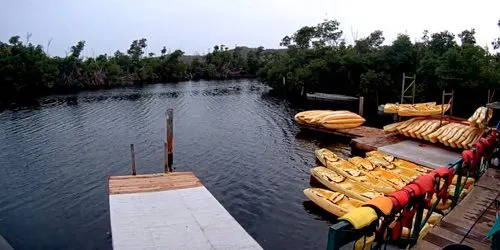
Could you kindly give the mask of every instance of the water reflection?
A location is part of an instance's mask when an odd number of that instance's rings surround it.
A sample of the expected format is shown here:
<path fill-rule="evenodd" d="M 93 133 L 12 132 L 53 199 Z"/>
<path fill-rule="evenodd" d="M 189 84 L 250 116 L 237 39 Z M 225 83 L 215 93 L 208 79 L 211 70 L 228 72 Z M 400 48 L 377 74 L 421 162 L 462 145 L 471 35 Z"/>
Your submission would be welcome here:
<path fill-rule="evenodd" d="M 348 146 L 338 138 L 302 133 L 293 121 L 293 115 L 300 110 L 286 101 L 268 95 L 266 87 L 254 81 L 200 82 L 164 84 L 94 91 L 85 91 L 75 95 L 56 95 L 40 98 L 36 105 L 0 113 L 0 174 L 0 232 L 17 249 L 111 249 L 107 189 L 107 176 L 129 174 L 129 144 L 134 143 L 136 147 L 138 174 L 161 172 L 166 108 L 173 107 L 175 114 L 175 128 L 174 167 L 180 171 L 194 171 L 204 184 L 245 229 L 266 249 L 325 249 L 328 223 L 310 214 L 311 209 L 303 205 L 303 189 L 309 186 L 310 168 L 315 165 L 314 151 L 318 146 L 334 144 L 335 152 L 341 155 L 348 154 Z"/>

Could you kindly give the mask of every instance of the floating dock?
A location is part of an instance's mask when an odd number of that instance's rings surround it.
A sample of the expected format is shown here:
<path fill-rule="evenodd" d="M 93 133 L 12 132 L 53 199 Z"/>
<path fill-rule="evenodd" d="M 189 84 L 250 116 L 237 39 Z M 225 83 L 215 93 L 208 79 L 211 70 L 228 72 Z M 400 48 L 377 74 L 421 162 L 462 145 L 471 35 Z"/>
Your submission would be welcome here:
<path fill-rule="evenodd" d="M 198 178 L 191 172 L 174 172 L 174 173 L 128 176 L 113 176 L 109 178 L 109 196 L 112 242 L 114 249 L 203 249 L 262 249 L 260 245 L 253 239 L 202 184 Z"/>
<path fill-rule="evenodd" d="M 360 99 L 357 97 L 348 96 L 344 95 L 336 94 L 320 93 L 316 92 L 314 93 L 306 93 L 306 99 L 312 101 L 334 102 L 350 102 L 357 101 Z"/>
<path fill-rule="evenodd" d="M 10 245 L 2 236 L 1 234 L 0 237 L 0 250 L 13 250 L 13 249 Z"/>
<path fill-rule="evenodd" d="M 449 214 L 444 217 L 440 223 L 430 230 L 428 234 L 418 241 L 414 249 L 423 250 L 442 249 L 442 247 L 452 244 L 462 244 L 467 245 L 475 249 L 490 249 L 492 241 L 485 237 L 495 221 L 496 213 L 496 207 L 500 200 L 500 170 L 490 168 L 483 175 L 475 185 L 473 189 Z"/>

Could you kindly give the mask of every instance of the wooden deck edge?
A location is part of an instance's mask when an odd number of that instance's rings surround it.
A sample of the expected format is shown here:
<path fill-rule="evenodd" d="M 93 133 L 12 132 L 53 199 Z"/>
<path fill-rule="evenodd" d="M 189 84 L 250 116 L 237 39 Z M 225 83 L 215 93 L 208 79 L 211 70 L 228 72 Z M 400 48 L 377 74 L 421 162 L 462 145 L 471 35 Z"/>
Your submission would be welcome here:
<path fill-rule="evenodd" d="M 175 173 L 159 174 L 152 174 L 129 176 L 110 176 L 108 179 L 108 194 L 111 195 L 124 194 L 153 192 L 183 189 L 198 187 L 203 186 L 202 182 L 191 172 L 173 172 Z"/>
<path fill-rule="evenodd" d="M 439 249 L 449 244 L 460 243 L 473 247 L 475 249 L 488 249 L 492 241 L 483 239 L 494 220 L 496 214 L 492 208 L 500 193 L 496 187 L 499 176 L 497 170 L 489 170 L 489 175 L 481 177 L 489 178 L 489 180 L 483 180 L 483 185 L 476 185 L 468 195 L 448 214 L 422 239 L 417 242 L 415 249 L 424 249 L 422 250 Z"/>
<path fill-rule="evenodd" d="M 185 171 L 187 172 L 181 172 L 163 173 L 150 174 L 134 175 L 114 176 L 109 176 L 108 178 L 109 180 L 122 179 L 131 179 L 146 178 L 162 176 L 171 176 L 190 175 L 194 175 L 194 173 L 190 171 Z"/>

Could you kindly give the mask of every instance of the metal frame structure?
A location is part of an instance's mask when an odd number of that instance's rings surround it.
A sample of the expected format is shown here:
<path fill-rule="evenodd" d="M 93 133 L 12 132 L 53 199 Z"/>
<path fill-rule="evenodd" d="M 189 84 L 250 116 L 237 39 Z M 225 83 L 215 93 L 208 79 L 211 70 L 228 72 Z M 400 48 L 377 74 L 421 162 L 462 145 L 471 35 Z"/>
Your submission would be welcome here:
<path fill-rule="evenodd" d="M 492 103 L 493 99 L 495 95 L 496 89 L 490 90 L 492 89 L 488 89 L 488 92 L 487 101 L 486 105 L 490 103 Z"/>
<path fill-rule="evenodd" d="M 450 97 L 450 98 L 447 103 L 448 104 L 450 104 L 449 115 L 450 116 L 452 116 L 454 97 L 454 90 L 453 88 L 451 92 L 446 92 L 446 90 L 443 90 L 442 94 L 441 109 L 440 122 L 442 126 L 442 124 L 444 116 L 444 106 L 446 97 Z"/>
<path fill-rule="evenodd" d="M 452 115 L 454 99 L 454 90 L 453 88 L 451 92 L 446 92 L 446 90 L 443 90 L 442 95 L 442 102 L 441 104 L 445 105 L 445 101 L 446 97 L 450 97 L 450 98 L 447 103 L 448 104 L 450 104 L 450 116 Z M 443 111 L 441 115 L 445 114 L 444 113 Z"/>
<path fill-rule="evenodd" d="M 403 104 L 405 100 L 405 98 L 411 98 L 411 102 L 413 105 L 415 101 L 416 83 L 416 77 L 415 73 L 412 77 L 410 76 L 406 76 L 405 72 L 404 74 L 403 72 L 402 82 L 401 95 L 401 99 L 400 104 Z M 407 79 L 411 79 L 412 81 L 407 85 L 406 86 L 406 81 Z M 411 95 L 406 95 L 406 94 L 410 89 L 411 88 L 412 88 L 411 93 Z"/>

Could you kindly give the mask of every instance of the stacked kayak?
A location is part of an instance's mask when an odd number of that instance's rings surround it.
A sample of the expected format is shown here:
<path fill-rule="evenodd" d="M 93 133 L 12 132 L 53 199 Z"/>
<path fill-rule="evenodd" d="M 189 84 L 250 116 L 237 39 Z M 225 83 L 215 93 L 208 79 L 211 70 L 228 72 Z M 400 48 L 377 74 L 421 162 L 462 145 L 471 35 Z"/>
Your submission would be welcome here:
<path fill-rule="evenodd" d="M 400 116 L 425 116 L 436 115 L 447 112 L 450 108 L 450 104 L 438 105 L 434 102 L 427 102 L 429 103 L 406 104 L 397 104 L 389 103 L 384 105 L 384 113 L 390 113 L 397 114 Z"/>
<path fill-rule="evenodd" d="M 479 107 L 475 112 L 468 120 L 468 121 L 472 126 L 476 126 L 482 129 L 484 129 L 486 126 L 489 120 L 492 118 L 493 114 L 493 110 L 490 108 L 483 107 Z"/>
<path fill-rule="evenodd" d="M 321 163 L 328 168 L 332 170 L 345 177 L 355 181 L 361 185 L 374 190 L 385 194 L 389 194 L 397 190 L 394 186 L 389 183 L 385 181 L 375 177 L 367 173 L 366 171 L 358 169 L 356 166 L 349 162 L 336 156 L 334 153 L 327 149 L 319 149 L 315 151 L 316 156 Z"/>
<path fill-rule="evenodd" d="M 311 170 L 311 175 L 322 184 L 327 187 L 331 190 L 338 192 L 343 193 L 350 197 L 357 199 L 361 201 L 367 201 L 377 196 L 384 195 L 380 192 L 378 192 L 371 188 L 359 183 L 353 179 L 340 175 L 334 171 L 324 167 L 316 167 Z"/>
<path fill-rule="evenodd" d="M 384 126 L 384 131 L 389 132 L 396 132 L 407 137 L 425 140 L 434 143 L 440 143 L 446 146 L 454 148 L 460 148 L 467 149 L 471 147 L 484 133 L 487 123 L 492 116 L 492 110 L 485 107 L 479 107 L 476 111 L 467 121 L 456 121 L 442 120 L 437 118 L 417 117 L 404 121 L 391 124 Z"/>
<path fill-rule="evenodd" d="M 337 216 L 341 216 L 350 208 L 355 207 L 378 196 L 388 195 L 404 187 L 420 176 L 431 172 L 432 169 L 388 155 L 379 151 L 374 151 L 366 153 L 366 157 L 351 157 L 346 160 L 339 157 L 330 150 L 323 148 L 315 151 L 316 158 L 323 166 L 311 168 L 311 176 L 324 186 L 330 190 L 316 188 L 312 190 L 303 191 L 309 199 L 321 207 Z M 466 183 L 465 189 L 463 190 L 462 195 L 468 192 L 468 188 L 472 186 L 474 179 L 462 177 L 462 183 Z M 439 210 L 444 210 L 450 207 L 452 201 L 448 200 L 446 202 L 440 203 L 435 207 Z M 455 176 L 447 192 L 453 195 L 457 181 Z M 337 193 L 344 195 L 342 199 L 337 197 Z M 435 194 L 433 200 L 438 199 Z"/>
<path fill-rule="evenodd" d="M 296 122 L 302 125 L 317 127 L 333 130 L 340 129 L 352 128 L 357 127 L 361 125 L 365 122 L 364 118 L 356 114 L 349 111 L 315 110 L 311 110 L 298 113 L 294 117 Z"/>

